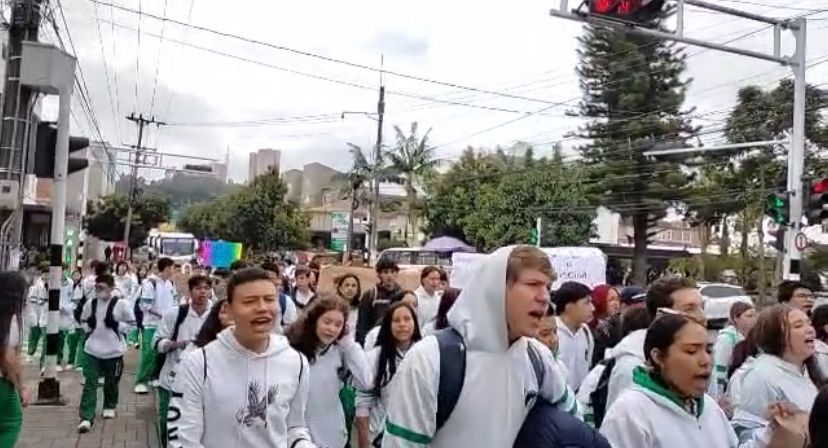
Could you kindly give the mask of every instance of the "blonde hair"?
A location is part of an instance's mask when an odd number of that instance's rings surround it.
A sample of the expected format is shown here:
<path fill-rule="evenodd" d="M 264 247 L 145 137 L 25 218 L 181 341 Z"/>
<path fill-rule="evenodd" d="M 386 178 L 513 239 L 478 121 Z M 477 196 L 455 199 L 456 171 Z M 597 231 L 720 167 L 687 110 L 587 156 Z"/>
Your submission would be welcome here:
<path fill-rule="evenodd" d="M 548 255 L 538 248 L 533 246 L 525 245 L 519 245 L 510 254 L 508 259 L 506 276 L 507 282 L 513 282 L 517 280 L 521 272 L 529 269 L 538 270 L 550 278 L 553 282 L 557 277 L 552 266 Z"/>

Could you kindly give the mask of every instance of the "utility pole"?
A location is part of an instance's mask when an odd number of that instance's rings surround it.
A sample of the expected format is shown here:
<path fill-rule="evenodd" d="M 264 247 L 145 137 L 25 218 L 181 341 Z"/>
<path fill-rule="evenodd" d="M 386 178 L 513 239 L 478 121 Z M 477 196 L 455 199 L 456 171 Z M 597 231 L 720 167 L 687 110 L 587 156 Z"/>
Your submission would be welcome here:
<path fill-rule="evenodd" d="M 2 104 L 2 122 L 0 126 L 0 179 L 17 182 L 19 191 L 16 210 L 0 213 L 1 228 L 0 233 L 0 264 L 3 269 L 16 268 L 19 253 L 22 221 L 22 206 L 26 165 L 27 144 L 31 121 L 32 107 L 37 96 L 36 91 L 20 82 L 23 41 L 38 42 L 39 25 L 42 17 L 41 10 L 42 0 L 14 0 L 9 3 L 11 7 L 11 18 L 8 31 L 8 52 Z"/>
<path fill-rule="evenodd" d="M 376 262 L 379 253 L 378 248 L 378 227 L 380 208 L 380 177 L 378 171 L 382 164 L 382 140 L 383 126 L 385 107 L 385 88 L 381 81 L 377 111 L 378 116 L 377 135 L 377 140 L 375 150 L 373 176 L 373 199 L 371 217 L 371 226 L 370 245 L 371 261 Z"/>
<path fill-rule="evenodd" d="M 142 145 L 144 128 L 148 125 L 153 124 L 160 126 L 167 124 L 162 122 L 156 121 L 154 117 L 148 119 L 143 117 L 143 113 L 136 116 L 134 112 L 125 118 L 128 120 L 134 122 L 138 125 L 138 138 L 135 155 L 135 162 L 132 167 L 128 200 L 128 210 L 124 233 L 124 241 L 125 249 L 131 259 L 131 251 L 129 243 L 131 228 L 134 212 L 134 208 L 138 194 L 137 178 L 141 159 L 143 155 L 143 149 Z"/>
<path fill-rule="evenodd" d="M 602 2 L 582 2 L 573 11 L 568 8 L 569 0 L 560 0 L 560 8 L 549 11 L 551 16 L 599 26 L 615 28 L 624 32 L 716 50 L 780 64 L 791 68 L 794 75 L 793 124 L 787 163 L 787 192 L 790 196 L 789 207 L 789 222 L 783 224 L 791 228 L 785 237 L 785 251 L 783 275 L 785 279 L 798 280 L 800 276 L 802 252 L 793 244 L 802 226 L 802 205 L 805 198 L 802 179 L 804 168 L 805 144 L 806 56 L 806 17 L 783 19 L 754 14 L 703 0 L 679 0 L 677 4 L 677 27 L 673 33 L 647 27 L 645 23 L 639 23 L 637 16 L 641 13 L 653 14 L 661 11 L 649 11 L 658 2 L 649 2 L 636 9 L 622 8 L 619 2 L 609 3 L 610 8 L 603 8 L 607 5 Z M 771 25 L 773 30 L 773 53 L 768 53 L 744 49 L 684 36 L 684 9 L 686 5 L 744 19 Z M 789 56 L 781 56 L 781 35 L 783 30 L 792 32 L 795 42 L 795 52 Z M 589 10 L 583 11 L 582 6 L 587 6 Z"/>

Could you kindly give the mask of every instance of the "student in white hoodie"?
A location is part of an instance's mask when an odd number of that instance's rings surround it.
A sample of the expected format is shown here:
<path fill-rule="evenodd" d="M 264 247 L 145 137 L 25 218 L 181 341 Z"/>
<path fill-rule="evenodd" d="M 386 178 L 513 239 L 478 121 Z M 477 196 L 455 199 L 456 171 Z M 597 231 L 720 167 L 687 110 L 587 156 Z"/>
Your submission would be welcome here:
<path fill-rule="evenodd" d="M 308 400 L 305 417 L 314 443 L 320 446 L 335 448 L 343 448 L 348 440 L 349 429 L 346 424 L 346 418 L 340 399 L 340 390 L 346 385 L 345 381 L 349 376 L 358 389 L 368 389 L 370 385 L 370 373 L 364 351 L 356 342 L 350 329 L 346 327 L 348 309 L 348 305 L 337 297 L 324 293 L 315 297 L 313 301 L 305 310 L 305 315 L 290 328 L 289 337 L 292 347 L 307 357 L 310 364 L 309 372 L 310 380 Z"/>
<path fill-rule="evenodd" d="M 413 291 L 407 290 L 400 290 L 391 298 L 391 304 L 401 301 L 406 303 L 416 310 L 418 309 L 418 301 L 417 296 Z M 364 348 L 366 352 L 370 351 L 376 347 L 378 335 L 379 335 L 381 321 L 378 321 L 378 325 L 372 328 L 367 334 L 365 338 Z"/>
<path fill-rule="evenodd" d="M 36 352 L 41 340 L 43 340 L 42 354 L 40 363 L 42 368 L 45 357 L 45 333 L 48 317 L 48 294 L 47 279 L 48 271 L 42 271 L 35 279 L 28 291 L 27 318 L 29 333 L 27 355 L 32 358 Z"/>
<path fill-rule="evenodd" d="M 234 273 L 227 285 L 227 309 L 236 325 L 221 332 L 216 340 L 197 350 L 191 351 L 179 365 L 168 413 L 168 439 L 170 448 L 219 448 L 238 447 L 315 448 L 305 422 L 305 409 L 308 396 L 309 366 L 305 356 L 292 349 L 285 337 L 272 333 L 278 317 L 278 292 L 265 270 L 249 267 Z"/>
<path fill-rule="evenodd" d="M 452 448 L 460 447 L 493 448 L 510 448 L 538 394 L 567 412 L 578 414 L 577 403 L 550 351 L 534 338 L 549 307 L 549 288 L 555 276 L 548 256 L 538 248 L 530 246 L 513 246 L 500 249 L 482 259 L 474 277 L 477 281 L 463 291 L 448 315 L 450 329 L 462 340 L 465 356 L 464 377 L 460 392 L 456 405 L 439 430 L 437 417 L 441 364 L 457 366 L 464 358 L 441 359 L 439 338 L 450 333 L 427 337 L 412 347 L 401 364 L 390 389 L 385 432 L 382 446 L 386 448 L 411 447 Z"/>
<path fill-rule="evenodd" d="M 816 366 L 814 342 L 816 335 L 807 316 L 802 310 L 786 305 L 777 305 L 761 311 L 754 331 L 755 341 L 760 353 L 745 374 L 741 384 L 742 389 L 739 403 L 733 403 L 735 409 L 733 422 L 742 441 L 757 441 L 761 444 L 768 439 L 768 423 L 765 418 L 767 411 L 771 405 L 780 402 L 789 403 L 795 410 L 807 412 L 811 407 L 824 380 L 820 375 Z"/>
<path fill-rule="evenodd" d="M 137 394 L 146 394 L 149 390 L 147 386 L 152 381 L 156 370 L 155 360 L 156 354 L 152 342 L 156 331 L 166 313 L 178 306 L 178 299 L 176 290 L 172 280 L 175 270 L 174 262 L 169 258 L 162 258 L 157 261 L 158 272 L 157 276 L 149 278 L 141 285 L 138 297 L 139 305 L 143 315 L 141 337 L 141 349 L 139 366 L 136 376 L 136 385 L 133 391 Z"/>
<path fill-rule="evenodd" d="M 83 348 L 85 341 L 85 333 L 79 320 L 83 305 L 85 304 L 85 291 L 83 285 L 83 276 L 81 270 L 77 269 L 71 274 L 69 290 L 69 298 L 72 304 L 72 329 L 67 336 L 68 356 L 66 368 L 71 369 L 74 365 L 82 369 Z"/>
<path fill-rule="evenodd" d="M 733 351 L 736 345 L 743 340 L 756 323 L 757 313 L 752 303 L 736 302 L 731 307 L 729 314 L 730 325 L 721 330 L 718 334 L 713 347 L 714 371 L 714 380 L 711 384 L 711 395 L 718 397 L 724 395 L 728 385 L 728 378 L 727 374 L 733 355 Z"/>
<path fill-rule="evenodd" d="M 615 448 L 738 448 L 739 442 L 725 414 L 713 398 L 705 394 L 711 379 L 712 359 L 707 351 L 708 339 L 706 327 L 694 319 L 678 314 L 665 314 L 656 319 L 647 332 L 644 349 L 648 367 L 637 366 L 633 375 L 633 386 L 621 393 L 618 399 L 610 406 L 600 431 Z"/>
<path fill-rule="evenodd" d="M 134 296 L 134 291 L 137 281 L 129 271 L 129 264 L 124 261 L 117 263 L 115 278 L 116 284 L 116 288 L 120 294 L 121 297 L 131 301 Z"/>
<path fill-rule="evenodd" d="M 421 271 L 420 280 L 420 286 L 414 291 L 417 298 L 417 308 L 418 318 L 421 326 L 425 326 L 429 322 L 436 316 L 439 306 L 442 293 L 440 289 L 441 281 L 442 269 L 436 266 L 427 266 Z"/>
<path fill-rule="evenodd" d="M 568 374 L 568 384 L 571 389 L 577 391 L 590 370 L 595 344 L 593 336 L 588 326 L 588 322 L 592 320 L 595 308 L 592 302 L 591 291 L 589 287 L 577 282 L 564 282 L 554 294 L 553 300 L 557 314 L 557 333 L 560 347 L 558 357 L 567 368 Z"/>
<path fill-rule="evenodd" d="M 368 365 L 372 368 L 373 381 L 371 389 L 358 391 L 356 403 L 356 421 L 358 448 L 371 448 L 380 446 L 384 429 L 385 413 L 389 398 L 388 388 L 395 375 L 400 363 L 412 345 L 422 338 L 417 317 L 416 311 L 409 303 L 398 302 L 389 307 L 381 323 L 376 347 L 368 353 Z"/>
<path fill-rule="evenodd" d="M 358 320 L 359 308 L 360 299 L 362 295 L 361 284 L 358 277 L 352 273 L 346 273 L 337 278 L 334 283 L 337 296 L 344 301 L 349 304 L 348 327 L 354 331 Z"/>
<path fill-rule="evenodd" d="M 691 279 L 680 277 L 663 277 L 652 283 L 646 293 L 645 304 L 651 319 L 655 319 L 661 309 L 675 311 L 702 322 L 706 321 L 703 309 L 703 300 L 695 284 Z M 607 399 L 607 406 L 610 406 L 621 393 L 633 385 L 633 374 L 637 367 L 645 367 L 644 341 L 648 330 L 639 330 L 631 333 L 625 337 L 613 348 L 611 358 L 613 363 L 607 367 L 611 369 Z"/>
<path fill-rule="evenodd" d="M 81 422 L 77 428 L 80 433 L 88 432 L 93 424 L 96 411 L 98 380 L 102 374 L 104 378 L 103 419 L 111 419 L 115 417 L 115 409 L 118 403 L 119 382 L 123 371 L 123 355 L 127 350 L 126 333 L 134 323 L 134 315 L 128 301 L 114 295 L 115 285 L 114 278 L 108 274 L 97 277 L 95 288 L 95 298 L 90 300 L 84 305 L 81 320 L 88 335 L 85 344 L 84 382 L 79 411 Z"/>
<path fill-rule="evenodd" d="M 159 374 L 158 403 L 158 416 L 162 445 L 166 447 L 167 421 L 167 416 L 171 391 L 173 387 L 177 369 L 185 349 L 191 341 L 195 339 L 208 315 L 210 305 L 209 300 L 211 296 L 211 282 L 208 277 L 201 275 L 191 276 L 188 281 L 189 299 L 188 303 L 175 308 L 167 313 L 164 317 L 154 336 L 153 345 L 157 353 L 164 355 L 164 363 Z"/>

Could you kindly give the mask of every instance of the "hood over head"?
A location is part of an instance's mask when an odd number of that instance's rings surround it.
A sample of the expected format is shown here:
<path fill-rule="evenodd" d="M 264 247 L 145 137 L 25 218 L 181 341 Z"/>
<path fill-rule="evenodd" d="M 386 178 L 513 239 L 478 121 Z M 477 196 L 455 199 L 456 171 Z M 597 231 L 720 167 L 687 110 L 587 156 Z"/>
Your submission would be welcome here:
<path fill-rule="evenodd" d="M 644 344 L 647 332 L 647 329 L 641 329 L 632 332 L 626 336 L 614 347 L 610 351 L 609 357 L 617 359 L 626 356 L 635 356 L 643 362 L 646 360 L 644 352 Z"/>
<path fill-rule="evenodd" d="M 284 336 L 271 334 L 269 343 L 266 349 L 263 353 L 256 353 L 246 348 L 239 343 L 235 336 L 235 327 L 232 326 L 221 331 L 217 338 L 220 343 L 231 351 L 235 355 L 252 359 L 265 358 L 270 357 L 290 348 L 288 341 Z"/>
<path fill-rule="evenodd" d="M 515 246 L 501 248 L 486 256 L 477 267 L 473 277 L 475 281 L 463 289 L 454 305 L 448 314 L 449 325 L 456 330 L 463 336 L 467 349 L 494 353 L 507 351 L 509 346 L 505 308 L 506 276 L 508 260 Z"/>

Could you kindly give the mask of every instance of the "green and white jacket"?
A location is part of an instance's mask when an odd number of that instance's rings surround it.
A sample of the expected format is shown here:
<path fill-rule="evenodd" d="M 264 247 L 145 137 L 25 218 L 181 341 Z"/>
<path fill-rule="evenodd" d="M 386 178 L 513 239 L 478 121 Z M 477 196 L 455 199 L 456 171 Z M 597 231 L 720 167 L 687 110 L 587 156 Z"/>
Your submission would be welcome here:
<path fill-rule="evenodd" d="M 714 396 L 723 395 L 726 391 L 728 384 L 727 372 L 732 359 L 733 350 L 738 343 L 744 340 L 744 336 L 732 325 L 721 330 L 718 334 L 713 347 L 714 375 L 714 381 L 711 382 L 709 393 Z"/>

